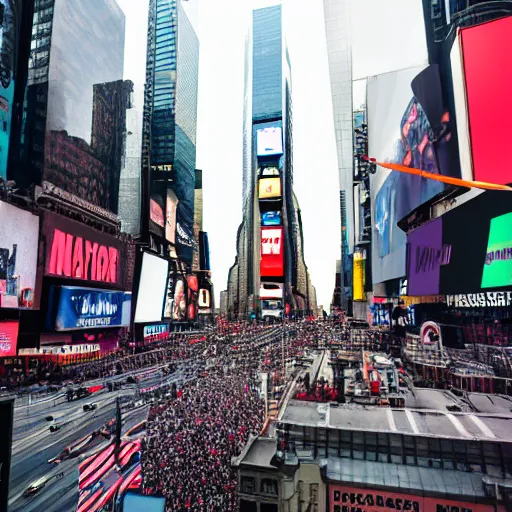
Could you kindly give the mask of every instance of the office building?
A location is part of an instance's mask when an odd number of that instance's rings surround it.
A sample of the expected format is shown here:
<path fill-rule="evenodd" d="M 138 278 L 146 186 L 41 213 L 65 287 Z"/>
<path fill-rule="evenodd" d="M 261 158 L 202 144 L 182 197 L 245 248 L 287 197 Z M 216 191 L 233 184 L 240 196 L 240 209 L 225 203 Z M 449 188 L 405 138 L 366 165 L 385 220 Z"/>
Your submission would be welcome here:
<path fill-rule="evenodd" d="M 229 310 L 234 316 L 242 318 L 255 314 L 264 317 L 282 318 L 284 311 L 306 312 L 310 310 L 309 299 L 308 272 L 304 261 L 302 225 L 298 203 L 293 191 L 293 156 L 292 133 L 293 126 L 290 61 L 283 32 L 282 18 L 283 14 L 281 5 L 253 11 L 251 27 L 246 39 L 245 66 L 243 157 L 242 197 L 243 219 L 237 234 L 237 259 L 230 272 L 228 282 Z"/>
<path fill-rule="evenodd" d="M 324 11 L 327 48 L 333 109 L 334 125 L 336 138 L 340 193 L 341 241 L 341 260 L 343 269 L 342 274 L 344 281 L 340 289 L 340 305 L 346 310 L 348 305 L 347 301 L 351 297 L 350 260 L 354 245 L 354 210 L 353 187 L 353 137 L 352 114 L 352 48 L 350 30 L 350 0 L 324 0 Z"/>
<path fill-rule="evenodd" d="M 158 243 L 170 244 L 181 260 L 188 265 L 192 264 L 194 248 L 194 204 L 199 48 L 199 42 L 180 0 L 150 0 L 149 12 L 148 39 L 142 161 L 144 181 L 143 199 L 144 205 L 143 219 L 145 232 Z"/>

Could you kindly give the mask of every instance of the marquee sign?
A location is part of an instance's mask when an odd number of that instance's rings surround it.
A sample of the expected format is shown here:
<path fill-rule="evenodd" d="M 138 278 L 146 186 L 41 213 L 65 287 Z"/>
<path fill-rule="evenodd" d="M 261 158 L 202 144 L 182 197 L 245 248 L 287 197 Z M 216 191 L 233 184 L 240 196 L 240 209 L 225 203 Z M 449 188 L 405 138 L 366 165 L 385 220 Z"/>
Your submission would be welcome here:
<path fill-rule="evenodd" d="M 460 308 L 487 307 L 508 307 L 512 306 L 512 292 L 506 291 L 508 292 L 486 292 L 471 294 L 447 295 L 446 300 L 447 305 L 451 307 Z"/>

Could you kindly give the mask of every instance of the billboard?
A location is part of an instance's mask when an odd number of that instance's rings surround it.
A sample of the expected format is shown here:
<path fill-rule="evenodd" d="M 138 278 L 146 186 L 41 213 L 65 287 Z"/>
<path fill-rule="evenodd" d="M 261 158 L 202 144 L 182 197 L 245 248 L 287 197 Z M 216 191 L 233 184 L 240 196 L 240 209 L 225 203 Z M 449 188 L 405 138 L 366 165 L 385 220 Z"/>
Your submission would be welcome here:
<path fill-rule="evenodd" d="M 198 300 L 198 305 L 200 309 L 209 309 L 211 306 L 211 298 L 210 291 L 204 288 L 199 289 Z"/>
<path fill-rule="evenodd" d="M 174 289 L 173 308 L 172 319 L 176 321 L 185 321 L 187 317 L 187 287 L 185 278 L 183 276 L 179 276 L 176 280 Z"/>
<path fill-rule="evenodd" d="M 276 283 L 261 283 L 260 290 L 260 299 L 283 299 L 283 285 Z"/>
<path fill-rule="evenodd" d="M 512 213 L 508 213 L 491 219 L 488 243 L 483 271 L 481 288 L 489 288 L 507 286 L 512 285 Z"/>
<path fill-rule="evenodd" d="M 168 340 L 169 336 L 169 324 L 157 324 L 155 325 L 150 325 L 144 326 L 143 331 L 143 337 L 144 343 L 151 343 L 159 341 L 164 341 Z"/>
<path fill-rule="evenodd" d="M 283 232 L 283 228 L 261 228 L 261 252 L 260 273 L 261 277 L 282 277 L 284 270 L 284 255 Z"/>
<path fill-rule="evenodd" d="M 130 289 L 126 269 L 125 245 L 122 241 L 114 237 L 104 234 L 83 224 L 53 213 L 45 212 L 43 223 L 44 269 L 45 276 L 96 282 L 112 285 L 122 289 Z"/>
<path fill-rule="evenodd" d="M 189 275 L 187 278 L 188 300 L 187 301 L 188 305 L 187 310 L 187 319 L 192 322 L 196 320 L 197 314 L 198 302 L 199 284 L 198 279 L 196 275 Z"/>
<path fill-rule="evenodd" d="M 410 233 L 407 238 L 408 246 L 408 270 L 407 274 L 408 282 L 408 294 L 412 296 L 423 296 L 439 294 L 440 286 L 440 270 L 442 265 L 448 264 L 451 256 L 451 245 L 443 246 L 442 218 L 437 218 Z"/>
<path fill-rule="evenodd" d="M 509 120 L 512 115 L 512 106 L 508 100 L 510 79 L 510 57 L 507 49 L 512 43 L 512 17 L 505 17 L 497 20 L 466 28 L 460 29 L 451 52 L 451 58 L 460 151 L 464 178 L 500 184 L 512 183 L 512 171 L 503 164 L 501 151 L 495 149 L 508 147 L 512 133 Z M 489 98 L 495 104 L 498 108 L 489 108 Z"/>
<path fill-rule="evenodd" d="M 353 301 L 366 301 L 365 285 L 366 253 L 356 252 L 353 256 Z"/>
<path fill-rule="evenodd" d="M 168 277 L 168 271 L 169 265 L 168 261 L 150 253 L 144 252 L 143 255 L 136 309 L 134 323 L 156 322 L 161 321 L 163 312 L 166 289 Z"/>
<path fill-rule="evenodd" d="M 281 197 L 281 181 L 279 177 L 272 178 L 261 178 L 259 181 L 259 199 L 272 199 Z"/>
<path fill-rule="evenodd" d="M 272 211 L 268 212 L 265 212 L 261 214 L 261 222 L 262 226 L 281 226 L 281 212 L 279 211 Z"/>
<path fill-rule="evenodd" d="M 262 125 L 256 125 L 256 137 L 257 155 L 258 157 L 265 156 L 279 155 L 283 154 L 283 148 L 282 125 L 281 121 L 276 123 L 270 123 Z"/>
<path fill-rule="evenodd" d="M 369 138 L 369 154 L 380 161 L 398 163 L 405 166 L 417 168 L 436 174 L 458 175 L 459 169 L 449 165 L 451 151 L 450 116 L 444 109 L 438 70 L 436 66 L 426 67 L 422 66 L 384 74 L 369 79 L 367 94 Z M 404 173 L 394 172 L 378 167 L 375 175 L 371 175 L 370 190 L 371 194 L 373 235 L 372 262 L 373 280 L 375 284 L 403 277 L 406 273 L 406 234 L 397 226 L 397 222 L 423 203 L 444 190 L 443 183 Z M 432 126 L 436 128 L 435 135 Z"/>
<path fill-rule="evenodd" d="M 39 236 L 39 217 L 5 202 L 0 201 L 0 244 L 0 308 L 29 308 L 38 307 L 35 293 Z"/>
<path fill-rule="evenodd" d="M 17 345 L 19 326 L 19 322 L 15 321 L 0 321 L 0 357 L 11 357 L 17 355 Z"/>
<path fill-rule="evenodd" d="M 84 329 L 93 329 L 117 327 L 126 327 L 130 325 L 132 293 L 127 292 L 69 286 L 56 287 L 52 286 L 50 293 L 50 305 L 47 320 L 47 326 L 48 330 L 65 331 Z"/>
<path fill-rule="evenodd" d="M 439 498 L 425 497 L 416 495 L 390 492 L 382 490 L 374 490 L 370 488 L 358 488 L 341 485 L 329 485 L 329 512 L 342 512 L 356 508 L 360 512 L 383 512 L 391 510 L 409 510 L 417 512 L 459 511 L 492 512 L 496 510 L 494 505 L 475 504 L 468 502 L 446 500 Z M 504 511 L 504 507 L 498 507 L 499 512 Z"/>
<path fill-rule="evenodd" d="M 177 208 L 179 202 L 176 195 L 172 189 L 168 188 L 167 190 L 166 209 L 165 237 L 169 243 L 175 244 L 176 232 L 176 228 Z"/>
<path fill-rule="evenodd" d="M 16 61 L 17 53 L 19 24 L 21 16 L 22 2 L 18 0 L 0 0 L 0 6 L 2 13 L 2 21 L 0 29 L 0 139 L 0 177 L 6 179 L 10 133 L 15 82 Z"/>

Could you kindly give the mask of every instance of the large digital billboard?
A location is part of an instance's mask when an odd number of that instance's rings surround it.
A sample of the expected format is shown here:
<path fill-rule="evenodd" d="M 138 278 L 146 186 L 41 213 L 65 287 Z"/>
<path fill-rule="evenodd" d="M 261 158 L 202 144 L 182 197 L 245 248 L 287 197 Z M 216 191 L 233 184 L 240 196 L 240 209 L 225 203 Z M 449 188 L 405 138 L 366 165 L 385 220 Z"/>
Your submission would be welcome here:
<path fill-rule="evenodd" d="M 187 318 L 187 289 L 186 280 L 184 276 L 179 276 L 176 280 L 174 289 L 173 308 L 172 319 L 176 321 L 185 321 Z"/>
<path fill-rule="evenodd" d="M 483 271 L 481 287 L 486 288 L 508 286 L 512 285 L 512 212 L 492 219 L 490 225 L 490 229 L 485 260 L 483 267 Z"/>
<path fill-rule="evenodd" d="M 461 29 L 455 41 L 451 56 L 457 119 L 459 143 L 463 168 L 463 178 L 502 184 L 512 183 L 512 172 L 507 165 L 503 165 L 503 156 L 500 150 L 509 146 L 512 134 L 510 119 L 512 115 L 512 105 L 509 100 L 511 76 L 511 61 L 509 49 L 512 44 L 512 16 Z M 493 108 L 488 104 L 492 97 Z"/>
<path fill-rule="evenodd" d="M 179 202 L 176 195 L 172 189 L 168 188 L 167 192 L 166 209 L 165 237 L 170 243 L 175 244 L 176 232 L 176 228 L 177 208 Z"/>
<path fill-rule="evenodd" d="M 19 23 L 21 15 L 22 2 L 18 0 L 0 0 L 0 7 L 2 18 L 2 22 L 0 28 L 0 177 L 6 179 L 10 133 L 11 129 L 12 111 L 15 82 L 16 61 L 18 41 Z"/>
<path fill-rule="evenodd" d="M 256 126 L 256 133 L 257 157 L 265 156 L 280 155 L 284 152 L 283 151 L 282 122 L 272 123 Z"/>
<path fill-rule="evenodd" d="M 54 287 L 50 290 L 50 304 L 47 321 L 48 330 L 67 331 L 85 329 L 95 329 L 117 327 L 128 327 L 130 323 L 132 294 L 127 292 L 69 286 Z"/>
<path fill-rule="evenodd" d="M 44 271 L 46 276 L 97 282 L 116 286 L 122 289 L 131 289 L 128 276 L 125 244 L 117 238 L 105 234 L 80 223 L 50 212 L 45 212 L 43 222 Z"/>
<path fill-rule="evenodd" d="M 161 321 L 163 312 L 168 276 L 169 261 L 155 255 L 145 252 L 143 255 L 136 309 L 135 314 L 135 323 L 157 322 Z"/>
<path fill-rule="evenodd" d="M 261 228 L 261 254 L 260 273 L 261 277 L 282 277 L 284 272 L 284 255 L 283 232 L 283 228 Z"/>
<path fill-rule="evenodd" d="M 273 178 L 261 178 L 259 181 L 259 199 L 276 199 L 281 197 L 281 180 L 278 176 Z"/>
<path fill-rule="evenodd" d="M 450 116 L 443 106 L 439 74 L 436 66 L 426 67 L 422 66 L 384 74 L 369 79 L 367 94 L 369 138 L 369 154 L 379 161 L 398 163 L 410 167 L 417 168 L 436 174 L 460 175 L 459 169 L 447 164 L 452 160 L 447 156 L 452 152 Z M 375 175 L 371 176 L 372 223 L 373 227 L 372 267 L 374 284 L 404 277 L 406 273 L 406 234 L 397 226 L 397 222 L 423 203 L 444 190 L 442 183 L 417 176 L 391 171 L 378 167 Z M 433 124 L 442 130 L 436 136 L 431 128 Z"/>
<path fill-rule="evenodd" d="M 268 227 L 273 226 L 281 226 L 281 212 L 279 211 L 271 211 L 269 212 L 265 212 L 261 214 L 261 222 L 262 226 Z"/>
<path fill-rule="evenodd" d="M 19 327 L 19 323 L 16 321 L 0 321 L 0 357 L 11 357 L 17 355 L 17 343 Z"/>
<path fill-rule="evenodd" d="M 35 294 L 39 235 L 39 217 L 0 200 L 0 308 L 29 308 L 38 307 L 38 302 Z"/>

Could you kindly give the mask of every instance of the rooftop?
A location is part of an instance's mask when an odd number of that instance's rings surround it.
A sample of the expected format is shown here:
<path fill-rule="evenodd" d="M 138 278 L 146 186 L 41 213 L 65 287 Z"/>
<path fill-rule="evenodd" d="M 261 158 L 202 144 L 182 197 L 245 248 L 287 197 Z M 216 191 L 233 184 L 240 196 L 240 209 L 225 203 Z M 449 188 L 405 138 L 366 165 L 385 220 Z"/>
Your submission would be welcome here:
<path fill-rule="evenodd" d="M 449 412 L 445 406 L 458 401 L 451 399 L 450 394 L 435 390 L 421 390 L 413 400 L 415 408 L 395 409 L 385 407 L 348 404 L 321 404 L 310 402 L 291 400 L 286 406 L 280 421 L 295 425 L 354 431 L 355 430 L 386 433 L 398 433 L 430 437 L 443 437 L 453 439 L 499 441 L 512 442 L 512 414 L 509 407 L 502 407 L 495 403 L 493 412 Z M 485 404 L 485 400 L 480 398 L 472 399 Z M 497 396 L 491 396 L 494 402 Z M 509 406 L 506 399 L 504 404 Z M 435 409 L 429 408 L 436 405 Z"/>

